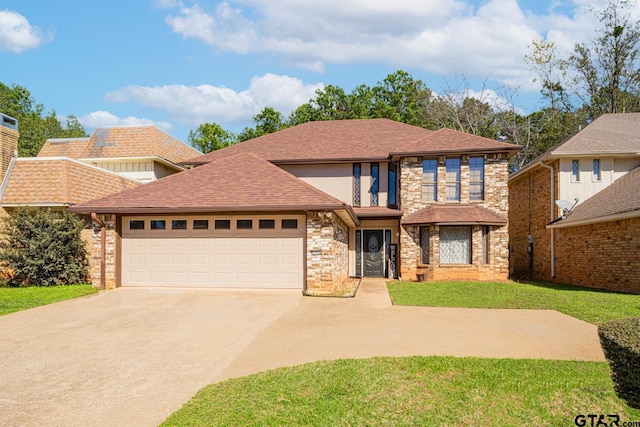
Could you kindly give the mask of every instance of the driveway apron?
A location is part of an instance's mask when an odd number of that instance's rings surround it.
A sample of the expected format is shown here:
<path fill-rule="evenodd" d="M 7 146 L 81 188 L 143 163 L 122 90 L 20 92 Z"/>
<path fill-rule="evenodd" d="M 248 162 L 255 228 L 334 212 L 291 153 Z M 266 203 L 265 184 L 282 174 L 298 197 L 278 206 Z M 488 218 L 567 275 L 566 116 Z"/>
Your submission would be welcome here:
<path fill-rule="evenodd" d="M 209 383 L 275 368 L 328 359 L 383 356 L 434 355 L 592 360 L 603 361 L 595 326 L 554 311 L 536 310 L 491 310 L 392 306 L 383 280 L 365 279 L 361 285 L 356 298 L 303 298 L 298 291 L 155 289 L 124 288 L 0 317 L 0 417 L 3 425 L 154 426 L 179 408 L 201 388 Z"/>

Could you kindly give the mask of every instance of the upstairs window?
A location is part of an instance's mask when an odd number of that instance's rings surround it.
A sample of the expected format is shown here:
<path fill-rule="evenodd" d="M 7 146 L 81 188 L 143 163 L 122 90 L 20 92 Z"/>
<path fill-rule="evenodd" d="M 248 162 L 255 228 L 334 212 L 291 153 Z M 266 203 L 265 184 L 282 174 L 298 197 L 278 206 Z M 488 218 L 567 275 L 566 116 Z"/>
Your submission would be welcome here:
<path fill-rule="evenodd" d="M 423 173 L 422 196 L 424 202 L 437 202 L 437 159 L 424 159 L 423 162 Z"/>
<path fill-rule="evenodd" d="M 460 158 L 446 158 L 446 201 L 460 201 Z"/>
<path fill-rule="evenodd" d="M 378 206 L 379 181 L 379 163 L 371 163 L 371 206 Z"/>
<path fill-rule="evenodd" d="M 353 166 L 353 186 L 354 184 L 353 193 L 353 206 L 360 206 L 361 202 L 361 164 L 356 162 Z"/>
<path fill-rule="evenodd" d="M 593 162 L 593 181 L 601 181 L 600 159 L 594 159 Z"/>
<path fill-rule="evenodd" d="M 579 160 L 575 159 L 573 161 L 572 159 L 571 179 L 572 182 L 579 182 L 580 180 L 580 175 Z"/>
<path fill-rule="evenodd" d="M 484 200 L 484 157 L 469 157 L 469 200 Z"/>
<path fill-rule="evenodd" d="M 389 163 L 388 176 L 388 207 L 397 207 L 397 163 Z"/>

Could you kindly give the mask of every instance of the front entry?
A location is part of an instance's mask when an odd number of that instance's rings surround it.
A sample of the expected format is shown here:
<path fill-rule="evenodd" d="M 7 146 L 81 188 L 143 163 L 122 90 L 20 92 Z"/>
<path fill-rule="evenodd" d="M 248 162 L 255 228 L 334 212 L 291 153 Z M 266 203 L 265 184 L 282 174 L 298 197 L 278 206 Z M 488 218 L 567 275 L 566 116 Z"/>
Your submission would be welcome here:
<path fill-rule="evenodd" d="M 382 230 L 363 230 L 364 262 L 364 276 L 369 277 L 384 277 L 384 260 L 383 253 L 384 243 Z"/>

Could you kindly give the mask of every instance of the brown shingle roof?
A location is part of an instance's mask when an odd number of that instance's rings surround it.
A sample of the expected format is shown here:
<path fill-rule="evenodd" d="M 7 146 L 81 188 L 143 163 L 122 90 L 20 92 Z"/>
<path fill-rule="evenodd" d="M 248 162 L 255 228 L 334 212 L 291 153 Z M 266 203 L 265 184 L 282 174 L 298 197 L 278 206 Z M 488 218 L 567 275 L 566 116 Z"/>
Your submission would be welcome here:
<path fill-rule="evenodd" d="M 138 182 L 69 158 L 18 158 L 9 178 L 5 192 L 2 199 L 2 205 L 33 205 L 37 206 L 56 205 L 67 205 L 81 203 L 121 191 L 139 186 Z"/>
<path fill-rule="evenodd" d="M 640 216 L 640 165 L 615 181 L 610 185 L 575 207 L 572 212 L 568 213 L 565 219 L 559 221 L 554 224 L 557 227 L 573 226 L 585 223 L 599 222 L 607 220 L 607 217 L 623 214 L 630 216 Z"/>
<path fill-rule="evenodd" d="M 95 158 L 148 157 L 160 157 L 176 164 L 202 154 L 200 152 L 165 133 L 154 126 L 131 126 L 127 127 L 97 128 L 91 138 L 71 139 L 51 139 L 46 142 L 38 155 L 39 157 L 60 156 L 65 156 L 78 159 Z"/>
<path fill-rule="evenodd" d="M 416 155 L 420 154 L 457 152 L 518 151 L 521 147 L 449 129 L 434 131 L 386 119 L 359 119 L 309 122 L 234 145 L 184 162 L 184 164 L 202 164 L 241 152 L 251 152 L 271 162 L 307 162 L 359 160 L 385 160 L 392 154 L 403 154 Z"/>
<path fill-rule="evenodd" d="M 507 220 L 488 210 L 474 205 L 434 205 L 423 209 L 409 216 L 402 221 L 402 224 L 409 225 L 429 224 L 468 225 L 474 225 L 478 224 L 485 225 L 505 225 Z"/>
<path fill-rule="evenodd" d="M 398 145 L 391 150 L 391 154 L 396 155 L 405 155 L 453 153 L 510 151 L 514 153 L 520 150 L 521 146 L 509 143 L 502 142 L 446 128 L 442 128 L 434 132 L 422 139 L 414 141 L 408 141 Z"/>
<path fill-rule="evenodd" d="M 343 209 L 349 211 L 350 207 L 339 200 L 315 188 L 276 166 L 250 153 L 240 153 L 235 155 L 146 184 L 142 187 L 116 194 L 75 207 L 71 210 L 79 212 L 114 213 L 135 213 L 208 212 L 225 211 L 330 210 Z"/>
<path fill-rule="evenodd" d="M 625 114 L 604 114 L 595 120 L 581 131 L 571 137 L 563 143 L 551 150 L 552 155 L 616 153 L 631 153 L 635 154 L 640 152 L 640 113 L 627 113 Z"/>
<path fill-rule="evenodd" d="M 90 141 L 89 137 L 85 138 L 48 139 L 40 150 L 37 156 L 40 157 L 67 157 L 75 159 L 80 159 Z"/>

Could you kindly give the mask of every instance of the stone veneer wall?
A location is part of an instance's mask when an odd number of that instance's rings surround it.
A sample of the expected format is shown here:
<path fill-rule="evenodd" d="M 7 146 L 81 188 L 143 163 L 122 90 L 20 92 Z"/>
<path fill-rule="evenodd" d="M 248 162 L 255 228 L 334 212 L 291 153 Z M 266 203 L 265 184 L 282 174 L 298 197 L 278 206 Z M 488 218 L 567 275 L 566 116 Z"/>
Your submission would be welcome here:
<path fill-rule="evenodd" d="M 640 294 L 640 217 L 566 228 L 556 229 L 556 276 L 554 281 L 578 285 Z"/>
<path fill-rule="evenodd" d="M 510 203 L 509 220 L 510 275 L 515 278 L 534 278 L 544 280 L 552 280 L 551 263 L 551 231 L 545 227 L 552 220 L 550 210 L 551 197 L 550 170 L 536 165 L 530 170 L 509 181 L 509 199 Z M 532 252 L 527 251 L 529 244 L 528 239 L 529 235 L 533 236 Z M 557 161 L 554 165 L 556 171 L 554 180 L 556 185 L 556 196 L 557 194 Z M 529 272 L 532 265 L 533 272 Z"/>
<path fill-rule="evenodd" d="M 420 245 L 419 226 L 402 226 L 400 234 L 400 269 L 401 277 L 406 280 L 416 280 L 418 274 L 425 274 L 428 280 L 506 280 L 508 276 L 509 255 L 508 244 L 509 235 L 507 226 L 498 227 L 492 226 L 490 230 L 489 253 L 489 263 L 482 264 L 482 229 L 479 225 L 472 228 L 472 265 L 441 265 L 439 255 L 439 227 L 431 224 L 430 231 L 429 265 L 420 265 Z M 485 196 L 483 201 L 469 201 L 469 177 L 468 156 L 462 156 L 461 169 L 461 197 L 460 204 L 473 204 L 487 209 L 506 219 L 509 211 L 508 166 L 506 157 L 485 158 Z M 422 201 L 422 157 L 404 157 L 400 163 L 401 188 L 400 199 L 404 218 L 434 203 L 427 203 Z M 446 157 L 438 156 L 438 199 L 437 204 L 446 204 Z"/>
<path fill-rule="evenodd" d="M 306 291 L 310 293 L 317 291 L 325 292 L 333 290 L 341 285 L 348 277 L 348 228 L 344 222 L 332 212 L 315 211 L 307 213 L 307 224 L 306 247 L 307 256 Z"/>
<path fill-rule="evenodd" d="M 119 237 L 116 226 L 117 222 L 116 216 L 112 214 L 101 214 L 97 217 L 105 224 L 106 234 L 105 242 L 106 253 L 105 262 L 106 260 L 105 278 L 105 289 L 113 289 L 118 285 L 117 272 L 118 268 L 117 264 Z M 92 245 L 90 255 L 90 276 L 91 282 L 94 287 L 100 287 L 101 283 L 101 234 L 100 229 L 94 221 L 95 226 L 92 236 Z"/>

